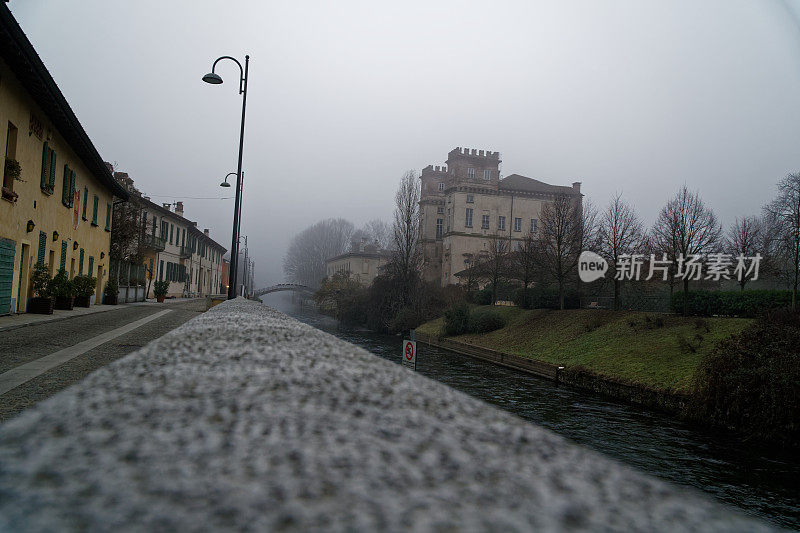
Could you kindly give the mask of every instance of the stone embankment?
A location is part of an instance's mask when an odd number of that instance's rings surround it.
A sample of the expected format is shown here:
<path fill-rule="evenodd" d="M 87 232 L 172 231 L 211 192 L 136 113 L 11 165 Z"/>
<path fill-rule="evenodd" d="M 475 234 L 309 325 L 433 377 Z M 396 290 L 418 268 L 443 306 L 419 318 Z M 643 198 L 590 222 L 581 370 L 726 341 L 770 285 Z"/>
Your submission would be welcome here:
<path fill-rule="evenodd" d="M 766 531 L 770 526 L 741 515 L 704 495 L 651 478 L 524 421 L 259 304 L 241 299 L 224 302 L 134 353 L 107 366 L 0 427 L 0 531 L 126 530 L 289 530 L 704 531 Z"/>

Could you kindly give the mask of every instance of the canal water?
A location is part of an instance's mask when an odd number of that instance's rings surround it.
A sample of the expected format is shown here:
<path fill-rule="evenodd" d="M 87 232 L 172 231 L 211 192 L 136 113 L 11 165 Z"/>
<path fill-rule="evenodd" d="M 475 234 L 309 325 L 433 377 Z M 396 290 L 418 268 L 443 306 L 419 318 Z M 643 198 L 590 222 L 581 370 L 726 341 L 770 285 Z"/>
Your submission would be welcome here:
<path fill-rule="evenodd" d="M 509 369 L 442 350 L 420 345 L 417 367 L 418 372 L 553 431 L 571 440 L 603 453 L 647 473 L 675 483 L 695 487 L 746 513 L 758 516 L 783 527 L 800 530 L 800 457 L 791 452 L 761 447 L 742 441 L 735 436 L 686 424 L 669 415 L 633 406 L 525 374 Z M 284 295 L 272 294 L 264 299 L 265 303 L 309 324 L 366 349 L 378 356 L 399 363 L 402 338 L 364 330 L 340 329 L 336 321 L 309 308 L 302 309 Z"/>

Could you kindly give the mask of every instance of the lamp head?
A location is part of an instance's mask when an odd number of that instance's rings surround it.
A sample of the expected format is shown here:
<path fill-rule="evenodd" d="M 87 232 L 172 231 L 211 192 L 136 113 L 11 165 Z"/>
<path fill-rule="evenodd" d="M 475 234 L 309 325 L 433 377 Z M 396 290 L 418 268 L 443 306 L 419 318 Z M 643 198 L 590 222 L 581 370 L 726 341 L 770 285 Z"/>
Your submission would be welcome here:
<path fill-rule="evenodd" d="M 207 74 L 203 76 L 202 80 L 210 84 L 221 84 L 223 83 L 223 79 L 217 74 L 212 72 Z"/>
<path fill-rule="evenodd" d="M 222 187 L 228 187 L 232 186 L 227 182 L 227 177 L 224 182 L 220 183 L 221 188 Z"/>

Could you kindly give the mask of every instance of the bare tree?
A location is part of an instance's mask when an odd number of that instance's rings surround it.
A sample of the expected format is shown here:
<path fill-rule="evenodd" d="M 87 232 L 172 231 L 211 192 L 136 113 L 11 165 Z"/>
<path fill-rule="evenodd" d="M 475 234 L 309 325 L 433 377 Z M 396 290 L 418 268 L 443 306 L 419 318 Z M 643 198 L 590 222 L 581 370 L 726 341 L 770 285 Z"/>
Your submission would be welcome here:
<path fill-rule="evenodd" d="M 488 254 L 482 262 L 482 267 L 484 278 L 490 284 L 492 291 L 491 305 L 495 304 L 497 300 L 497 290 L 501 281 L 507 277 L 509 270 L 508 240 L 504 237 L 495 233 L 490 235 L 487 244 L 487 250 Z"/>
<path fill-rule="evenodd" d="M 302 231 L 293 238 L 283 261 L 284 272 L 291 281 L 314 288 L 318 287 L 320 282 L 326 275 L 325 261 L 331 258 L 346 252 L 355 228 L 352 223 L 342 218 L 334 219 L 332 218 L 320 221 Z"/>
<path fill-rule="evenodd" d="M 755 216 L 736 218 L 728 231 L 726 237 L 725 247 L 729 253 L 735 256 L 741 255 L 747 257 L 755 256 L 755 254 L 763 252 L 763 224 L 762 220 Z M 743 290 L 749 278 L 743 274 L 738 281 L 741 290 Z"/>
<path fill-rule="evenodd" d="M 557 283 L 559 296 L 559 307 L 563 310 L 565 306 L 565 287 L 576 272 L 579 256 L 582 250 L 590 248 L 594 243 L 596 232 L 595 223 L 596 213 L 591 205 L 583 205 L 580 198 L 567 195 L 557 195 L 552 202 L 544 203 L 541 211 L 539 225 L 539 234 L 540 264 L 543 271 Z"/>
<path fill-rule="evenodd" d="M 400 281 L 406 302 L 411 300 L 416 283 L 420 278 L 422 263 L 422 252 L 419 237 L 419 209 L 420 191 L 415 172 L 410 170 L 405 173 L 401 180 L 395 196 L 395 205 L 393 231 L 393 238 L 394 254 L 387 267 Z"/>
<path fill-rule="evenodd" d="M 386 221 L 379 219 L 372 219 L 363 226 L 362 231 L 370 242 L 377 242 L 380 249 L 389 249 L 393 243 L 393 233 L 392 228 Z"/>
<path fill-rule="evenodd" d="M 618 311 L 619 305 L 621 280 L 617 278 L 616 269 L 620 256 L 640 253 L 644 245 L 644 234 L 642 222 L 632 206 L 623 200 L 621 193 L 617 193 L 613 198 L 603 213 L 599 224 L 598 235 L 599 252 L 605 259 L 609 261 L 610 267 L 609 271 L 614 274 L 613 278 L 614 292 L 613 309 Z"/>
<path fill-rule="evenodd" d="M 773 247 L 776 253 L 782 260 L 784 273 L 790 276 L 792 288 L 792 310 L 797 312 L 797 301 L 798 283 L 800 275 L 800 173 L 790 174 L 778 183 L 778 196 L 769 204 L 764 209 L 771 228 L 775 232 L 772 236 Z"/>
<path fill-rule="evenodd" d="M 511 265 L 516 279 L 522 282 L 523 288 L 527 290 L 529 286 L 534 280 L 536 276 L 538 267 L 541 262 L 540 258 L 539 243 L 537 236 L 533 233 L 529 233 L 524 239 L 517 250 L 511 252 Z"/>
<path fill-rule="evenodd" d="M 691 256 L 701 256 L 711 250 L 713 246 L 717 244 L 720 238 L 721 229 L 715 215 L 711 209 L 706 206 L 697 193 L 690 192 L 685 184 L 661 211 L 652 231 L 653 235 L 653 241 L 659 252 L 665 253 L 674 260 L 681 257 L 687 259 Z M 684 307 L 682 313 L 686 314 L 688 310 L 688 298 L 689 276 L 683 275 Z"/>

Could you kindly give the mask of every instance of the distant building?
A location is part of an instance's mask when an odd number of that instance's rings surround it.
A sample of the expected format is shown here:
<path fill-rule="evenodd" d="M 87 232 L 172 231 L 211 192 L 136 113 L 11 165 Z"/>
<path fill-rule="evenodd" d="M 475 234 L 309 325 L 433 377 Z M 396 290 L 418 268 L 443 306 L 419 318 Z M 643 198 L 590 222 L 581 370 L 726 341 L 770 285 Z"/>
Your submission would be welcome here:
<path fill-rule="evenodd" d="M 329 278 L 338 272 L 346 272 L 353 279 L 366 286 L 370 285 L 376 276 L 381 272 L 391 256 L 390 251 L 380 250 L 376 244 L 368 244 L 363 240 L 351 242 L 351 250 L 344 254 L 326 260 L 326 274 Z"/>
<path fill-rule="evenodd" d="M 474 259 L 488 253 L 489 237 L 496 235 L 509 239 L 513 250 L 530 234 L 536 234 L 542 206 L 559 195 L 565 194 L 581 200 L 580 181 L 568 186 L 552 185 L 517 174 L 501 178 L 499 152 L 462 148 L 456 148 L 449 152 L 445 166 L 427 166 L 421 172 L 420 231 L 423 248 L 423 276 L 430 281 L 438 281 L 443 285 L 459 283 L 456 274 L 468 268 Z"/>
<path fill-rule="evenodd" d="M 48 265 L 51 275 L 64 268 L 70 278 L 88 274 L 98 279 L 93 301 L 99 303 L 108 275 L 112 214 L 115 198 L 126 200 L 129 194 L 114 179 L 55 82 L 5 4 L 0 2 L 0 137 L 2 188 L 0 203 L 0 314 L 25 312 L 32 293 L 30 278 L 34 265 L 39 263 Z"/>

